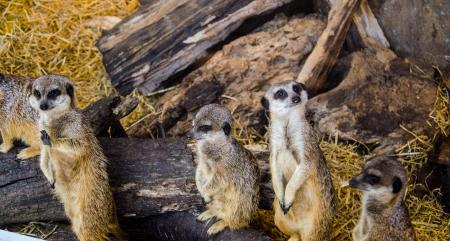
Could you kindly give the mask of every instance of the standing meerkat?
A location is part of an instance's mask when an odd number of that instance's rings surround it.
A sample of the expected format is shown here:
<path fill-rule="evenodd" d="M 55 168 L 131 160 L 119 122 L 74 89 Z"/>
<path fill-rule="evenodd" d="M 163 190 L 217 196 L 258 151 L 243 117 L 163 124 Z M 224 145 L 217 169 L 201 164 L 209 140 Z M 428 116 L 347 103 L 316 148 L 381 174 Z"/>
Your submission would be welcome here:
<path fill-rule="evenodd" d="M 72 229 L 80 241 L 100 241 L 109 240 L 113 237 L 117 240 L 126 240 L 126 236 L 121 230 L 117 220 L 112 193 L 110 189 L 107 171 L 107 160 L 87 120 L 75 107 L 74 100 L 73 86 L 69 79 L 62 76 L 48 75 L 36 79 L 33 84 L 33 95 L 29 97 L 31 106 L 39 112 L 39 127 L 42 143 L 40 161 L 42 171 L 49 181 L 55 185 L 55 191 L 56 195 L 64 205 L 65 212 L 72 224 Z"/>
<path fill-rule="evenodd" d="M 382 156 L 370 159 L 366 162 L 360 173 L 349 181 L 350 186 L 363 191 L 361 214 L 358 222 L 353 231 L 353 239 L 356 241 L 395 241 L 399 240 L 410 241 L 414 241 L 415 237 L 414 230 L 409 218 L 409 214 L 404 202 L 407 179 L 405 170 L 399 161 L 391 157 Z"/>
<path fill-rule="evenodd" d="M 289 241 L 328 240 L 336 207 L 336 203 L 331 176 L 325 160 L 322 153 L 315 133 L 305 117 L 305 108 L 308 96 L 304 86 L 293 81 L 286 81 L 271 86 L 262 99 L 262 104 L 270 114 L 270 165 L 272 176 L 272 181 L 275 194 L 274 206 L 275 214 L 274 218 L 276 226 L 284 233 L 290 236 Z"/>
<path fill-rule="evenodd" d="M 227 109 L 216 104 L 203 106 L 197 113 L 193 122 L 193 133 L 197 143 L 198 164 L 195 178 L 197 187 L 201 195 L 207 203 L 207 210 L 198 216 L 198 220 L 203 221 L 216 217 L 219 220 L 208 229 L 208 234 L 212 235 L 221 231 L 226 228 L 237 229 L 247 227 L 256 214 L 259 201 L 259 171 L 256 159 L 251 153 L 234 140 L 232 132 L 232 118 L 231 114 Z"/>
<path fill-rule="evenodd" d="M 28 98 L 31 93 L 32 79 L 20 77 L 5 76 L 0 74 L 0 133 L 2 137 L 2 143 L 0 146 L 0 152 L 5 153 L 12 149 L 14 145 L 14 140 L 22 140 L 28 147 L 22 150 L 17 157 L 20 159 L 27 159 L 39 155 L 40 151 L 40 142 L 37 125 L 38 113 L 28 104 Z"/>

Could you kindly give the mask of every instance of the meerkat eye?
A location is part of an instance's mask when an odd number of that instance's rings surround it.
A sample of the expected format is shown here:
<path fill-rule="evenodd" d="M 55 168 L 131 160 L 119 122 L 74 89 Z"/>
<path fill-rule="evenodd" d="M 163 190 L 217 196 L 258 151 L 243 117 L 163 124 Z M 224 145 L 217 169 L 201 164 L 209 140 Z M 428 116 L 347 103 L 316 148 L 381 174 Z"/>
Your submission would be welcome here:
<path fill-rule="evenodd" d="M 298 94 L 300 93 L 300 86 L 296 84 L 297 85 L 293 85 L 293 91 Z"/>
<path fill-rule="evenodd" d="M 287 97 L 287 92 L 285 90 L 281 89 L 279 90 L 275 93 L 275 97 L 273 98 L 278 99 L 283 99 Z"/>
<path fill-rule="evenodd" d="M 50 99 L 56 99 L 61 93 L 62 92 L 58 89 L 53 89 L 55 90 L 52 90 L 48 93 L 47 98 Z"/>
<path fill-rule="evenodd" d="M 41 94 L 38 90 L 34 90 L 34 91 L 33 95 L 38 99 L 40 99 L 41 98 Z"/>
<path fill-rule="evenodd" d="M 210 125 L 201 125 L 203 126 L 199 126 L 197 129 L 197 131 L 201 132 L 205 132 L 205 133 L 211 130 L 212 130 L 212 126 Z"/>
<path fill-rule="evenodd" d="M 368 183 L 372 185 L 379 183 L 380 179 L 381 178 L 377 176 L 372 174 L 368 174 L 364 176 L 363 180 Z"/>

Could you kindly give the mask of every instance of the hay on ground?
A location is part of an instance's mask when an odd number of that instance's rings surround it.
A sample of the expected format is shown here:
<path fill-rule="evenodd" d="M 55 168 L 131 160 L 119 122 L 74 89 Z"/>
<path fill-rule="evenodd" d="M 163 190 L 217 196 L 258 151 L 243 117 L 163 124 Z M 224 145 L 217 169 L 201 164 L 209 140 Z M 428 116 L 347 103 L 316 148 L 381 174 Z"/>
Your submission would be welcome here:
<path fill-rule="evenodd" d="M 63 1 L 41 0 L 19 0 L 15 1 L 0 0 L 0 73 L 27 76 L 37 76 L 48 73 L 65 75 L 74 80 L 79 107 L 83 107 L 104 96 L 114 93 L 102 64 L 101 55 L 94 45 L 101 34 L 101 26 L 87 26 L 86 22 L 100 16 L 110 16 L 122 18 L 132 13 L 139 4 L 139 0 L 73 0 Z M 346 181 L 359 171 L 364 160 L 357 152 L 358 145 L 353 143 L 342 143 L 331 137 L 321 141 L 321 147 L 330 166 L 339 201 L 339 212 L 334 223 L 333 240 L 351 240 L 351 231 L 357 221 L 360 205 L 360 193 L 352 189 L 339 187 L 341 182 Z M 409 192 L 406 201 L 419 240 L 450 240 L 450 218 L 437 203 L 434 195 L 422 198 L 416 197 Z M 399 151 L 399 157 L 407 168 L 410 175 L 427 160 L 427 153 L 432 147 L 433 137 L 418 136 L 411 132 L 411 141 Z M 439 96 L 430 117 L 429 124 L 437 127 L 441 133 L 448 136 L 450 128 L 449 104 L 448 91 L 438 88 Z M 158 115 L 153 107 L 154 97 L 138 96 L 141 102 L 138 108 L 122 124 L 129 126 L 148 115 Z M 260 211 L 255 225 L 269 234 L 276 240 L 284 240 L 284 236 L 273 225 L 273 213 L 269 211 Z M 252 129 L 241 126 L 237 117 L 235 134 L 238 140 L 244 144 L 264 143 L 264 138 Z M 38 229 L 35 223 L 30 223 L 22 231 L 26 233 L 34 233 L 41 237 L 49 236 Z M 415 185 L 410 177 L 408 191 L 412 190 Z"/>

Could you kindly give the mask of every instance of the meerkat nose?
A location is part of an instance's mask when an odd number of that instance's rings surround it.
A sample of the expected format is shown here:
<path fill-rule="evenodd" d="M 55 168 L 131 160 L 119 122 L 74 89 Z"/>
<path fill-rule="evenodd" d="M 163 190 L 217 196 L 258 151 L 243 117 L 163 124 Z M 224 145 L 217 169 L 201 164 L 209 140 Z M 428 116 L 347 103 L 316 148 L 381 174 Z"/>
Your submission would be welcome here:
<path fill-rule="evenodd" d="M 296 96 L 292 98 L 292 102 L 295 103 L 299 103 L 301 99 L 300 98 L 299 96 Z"/>
<path fill-rule="evenodd" d="M 40 105 L 40 109 L 43 110 L 48 110 L 48 104 L 44 103 Z"/>

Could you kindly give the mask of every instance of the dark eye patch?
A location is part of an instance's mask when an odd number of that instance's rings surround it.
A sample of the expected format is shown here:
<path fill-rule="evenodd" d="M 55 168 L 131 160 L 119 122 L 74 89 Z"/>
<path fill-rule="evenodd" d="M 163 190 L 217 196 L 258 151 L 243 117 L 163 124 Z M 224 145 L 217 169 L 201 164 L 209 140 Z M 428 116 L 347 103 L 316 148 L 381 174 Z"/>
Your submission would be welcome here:
<path fill-rule="evenodd" d="M 363 181 L 370 184 L 371 185 L 373 185 L 379 183 L 380 179 L 381 178 L 377 176 L 372 174 L 368 174 L 363 177 Z"/>
<path fill-rule="evenodd" d="M 286 98 L 288 94 L 287 93 L 284 89 L 281 89 L 277 91 L 274 96 L 274 99 L 280 99 L 282 100 Z"/>
<path fill-rule="evenodd" d="M 224 132 L 225 135 L 229 136 L 231 132 L 231 125 L 229 123 L 225 123 L 222 128 Z"/>
<path fill-rule="evenodd" d="M 51 90 L 47 95 L 47 98 L 50 99 L 56 99 L 61 93 L 62 92 L 58 89 L 53 89 L 55 90 Z"/>
<path fill-rule="evenodd" d="M 38 90 L 34 90 L 33 95 L 38 99 L 42 98 L 41 97 L 41 94 Z"/>
<path fill-rule="evenodd" d="M 211 130 L 212 130 L 212 126 L 210 125 L 202 125 L 198 127 L 197 130 L 197 131 L 206 133 L 207 132 Z"/>
<path fill-rule="evenodd" d="M 298 84 L 294 84 L 296 85 L 293 85 L 293 91 L 298 94 L 300 94 L 301 88 Z"/>
<path fill-rule="evenodd" d="M 399 177 L 395 177 L 393 181 L 393 185 L 392 183 L 393 189 L 393 193 L 398 193 L 402 188 L 402 184 L 403 186 L 402 182 Z"/>

